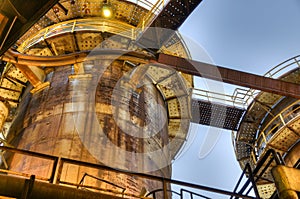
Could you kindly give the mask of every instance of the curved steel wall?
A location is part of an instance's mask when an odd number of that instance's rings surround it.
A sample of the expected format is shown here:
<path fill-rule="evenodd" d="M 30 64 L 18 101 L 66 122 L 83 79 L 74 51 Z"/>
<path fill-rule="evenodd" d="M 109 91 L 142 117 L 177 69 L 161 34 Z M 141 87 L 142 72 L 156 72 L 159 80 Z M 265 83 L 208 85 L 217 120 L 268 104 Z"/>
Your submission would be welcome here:
<path fill-rule="evenodd" d="M 84 74 L 74 75 L 73 66 L 58 67 L 47 75 L 47 80 L 51 83 L 50 87 L 38 93 L 33 94 L 30 98 L 22 126 L 12 127 L 16 132 L 20 132 L 11 143 L 18 148 L 79 160 L 96 163 L 104 163 L 110 166 L 135 171 L 151 171 L 158 176 L 170 177 L 171 173 L 169 165 L 160 168 L 155 160 L 148 156 L 148 152 L 160 150 L 162 146 L 168 144 L 168 135 L 167 122 L 161 128 L 159 123 L 151 123 L 147 128 L 160 129 L 156 135 L 145 139 L 127 133 L 126 128 L 130 123 L 142 127 L 150 121 L 165 117 L 166 109 L 162 112 L 157 111 L 153 104 L 157 104 L 161 107 L 165 107 L 161 94 L 149 80 L 137 91 L 132 91 L 129 86 L 123 85 L 122 89 L 115 89 L 119 80 L 131 67 L 123 66 L 123 62 L 115 60 L 104 70 L 101 78 L 97 77 L 96 66 L 89 63 L 83 65 L 86 70 Z M 125 188 L 127 193 L 138 195 L 144 186 L 149 190 L 160 187 L 160 183 L 146 181 L 116 173 L 102 172 L 77 166 L 71 165 L 65 168 L 62 174 L 62 179 L 77 184 L 85 173 L 101 178 Z M 39 160 L 35 158 L 26 158 L 16 155 L 10 159 L 10 170 L 38 175 L 46 177 L 50 174 L 52 168 L 50 162 Z M 106 183 L 102 183 L 94 179 L 86 179 L 85 185 L 89 185 L 117 191 L 119 189 Z M 140 162 L 136 154 L 144 154 L 148 161 Z M 107 60 L 95 60 L 93 64 L 103 65 Z M 160 156 L 161 160 L 169 157 L 168 151 L 164 151 L 165 157 Z M 118 103 L 112 104 L 112 95 L 114 91 L 113 97 L 118 99 Z M 134 133 L 146 133 L 138 130 Z M 104 131 L 99 133 L 99 126 Z M 125 156 L 121 151 L 126 151 Z M 118 115 L 114 116 L 116 110 Z M 121 122 L 116 123 L 116 119 Z M 99 67 L 101 71 L 103 67 Z M 138 99 L 136 95 L 140 95 Z"/>

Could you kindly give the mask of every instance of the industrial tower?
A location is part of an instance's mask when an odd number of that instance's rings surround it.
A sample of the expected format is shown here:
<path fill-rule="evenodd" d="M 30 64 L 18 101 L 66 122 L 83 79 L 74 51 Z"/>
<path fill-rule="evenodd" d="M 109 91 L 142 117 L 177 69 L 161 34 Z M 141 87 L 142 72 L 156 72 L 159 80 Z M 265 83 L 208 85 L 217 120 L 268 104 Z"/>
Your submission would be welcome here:
<path fill-rule="evenodd" d="M 146 1 L 100 0 L 26 0 L 22 1 L 2 0 L 0 4 L 0 30 L 1 80 L 0 95 L 1 162 L 0 195 L 4 197 L 22 198 L 162 198 L 183 197 L 183 192 L 189 193 L 191 197 L 206 197 L 200 194 L 204 190 L 239 198 L 298 198 L 299 192 L 299 128 L 298 114 L 299 104 L 299 70 L 295 69 L 279 76 L 277 71 L 271 72 L 272 76 L 259 76 L 190 60 L 189 50 L 177 30 L 193 10 L 197 7 L 201 0 L 177 0 L 150 2 Z M 243 186 L 238 183 L 235 190 L 226 191 L 189 183 L 171 180 L 171 163 L 186 141 L 190 122 L 233 130 L 237 159 L 249 180 Z M 237 90 L 232 104 L 218 104 L 206 99 L 193 98 L 193 75 L 251 88 L 247 91 Z M 178 193 L 172 192 L 172 183 L 199 189 L 198 193 L 183 189 Z M 298 64 L 297 57 L 287 64 L 283 63 L 283 67 Z M 242 106 L 236 106 L 237 100 L 242 100 Z M 255 196 L 249 196 L 249 190 L 254 190 Z"/>

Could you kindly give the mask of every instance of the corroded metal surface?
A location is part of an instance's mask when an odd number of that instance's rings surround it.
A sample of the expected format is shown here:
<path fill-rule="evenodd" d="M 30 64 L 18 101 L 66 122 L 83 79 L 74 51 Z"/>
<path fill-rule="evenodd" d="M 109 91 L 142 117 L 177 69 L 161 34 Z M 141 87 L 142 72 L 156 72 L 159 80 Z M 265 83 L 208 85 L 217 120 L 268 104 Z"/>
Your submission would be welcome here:
<path fill-rule="evenodd" d="M 164 64 L 168 65 L 172 67 L 176 70 L 189 74 L 205 78 L 223 82 L 240 86 L 246 87 L 263 91 L 278 95 L 294 97 L 295 98 L 300 98 L 300 91 L 298 83 L 292 82 L 285 80 L 283 81 L 266 77 L 248 73 L 210 64 L 196 61 L 190 60 L 180 57 L 170 56 L 172 55 L 159 54 L 158 58 L 158 62 Z"/>
<path fill-rule="evenodd" d="M 72 74 L 72 66 L 67 66 L 55 69 L 52 73 L 48 74 L 48 79 L 51 83 L 51 87 L 33 95 L 28 105 L 21 132 L 15 138 L 11 143 L 20 148 L 69 158 L 82 160 L 97 163 L 105 162 L 106 164 L 111 161 L 115 168 L 117 163 L 121 169 L 136 170 L 132 167 L 149 167 L 145 170 L 157 170 L 155 162 L 151 164 L 137 161 L 134 156 L 135 153 L 144 153 L 148 150 L 156 150 L 161 147 L 159 143 L 167 142 L 168 137 L 166 125 L 157 136 L 155 142 L 143 141 L 136 138 L 132 138 L 120 129 L 117 125 L 113 125 L 113 120 L 112 113 L 106 108 L 112 100 L 107 98 L 108 91 L 101 90 L 101 85 L 107 89 L 114 88 L 109 86 L 114 83 L 112 74 L 108 74 L 108 79 L 102 79 L 99 83 L 101 94 L 94 96 L 90 96 L 88 90 L 93 84 L 97 84 L 98 77 L 68 80 L 68 75 Z M 67 180 L 75 183 L 79 182 L 84 173 L 88 173 L 96 176 L 100 178 L 127 188 L 127 193 L 138 194 L 143 186 L 152 189 L 159 186 L 132 178 L 125 178 L 123 175 L 107 173 L 109 172 L 96 173 L 92 170 L 70 165 L 63 170 L 62 176 L 62 180 Z M 51 169 L 49 163 L 32 158 L 23 159 L 16 155 L 10 160 L 10 169 L 16 171 L 37 174 L 47 177 Z M 94 179 L 86 179 L 85 185 L 95 185 L 105 189 L 116 189 L 113 186 L 98 182 Z M 119 148 L 132 152 L 132 156 L 119 156 L 113 148 L 109 149 L 109 141 Z M 113 70 L 117 76 L 116 81 L 122 74 L 122 67 L 117 63 L 113 67 L 107 71 Z M 152 88 L 152 94 L 146 91 L 147 97 L 155 100 L 160 98 L 159 94 Z M 103 134 L 97 134 L 94 121 L 98 121 L 103 126 Z M 158 113 L 150 109 L 148 119 L 159 116 Z M 169 168 L 165 172 L 153 172 L 157 175 L 169 177 Z M 85 115 L 77 121 L 76 115 L 78 111 L 82 111 Z M 88 102 L 96 97 L 95 107 L 91 107 Z M 125 123 L 132 122 L 130 118 L 123 118 Z M 96 111 L 98 120 L 94 120 L 94 110 Z M 107 143 L 101 139 L 105 136 L 108 137 Z M 109 103 L 102 102 L 106 99 Z M 150 101 L 151 105 L 155 101 Z M 84 135 L 80 134 L 84 131 Z"/>
<path fill-rule="evenodd" d="M 45 82 L 50 82 L 50 86 L 39 92 L 32 94 L 28 92 L 31 88 L 27 88 L 27 97 L 24 96 L 20 108 L 24 114 L 16 118 L 16 123 L 12 126 L 10 135 L 8 139 L 10 143 L 18 147 L 34 151 L 97 163 L 103 163 L 113 167 L 136 171 L 146 171 L 161 176 L 169 177 L 171 171 L 169 166 L 172 160 L 184 142 L 189 127 L 190 117 L 188 86 L 191 82 L 191 76 L 186 76 L 184 80 L 175 70 L 163 68 L 156 64 L 144 65 L 148 61 L 134 54 L 123 55 L 119 53 L 111 55 L 114 51 L 104 49 L 105 53 L 98 58 L 88 59 L 81 64 L 76 56 L 77 61 L 72 65 L 45 69 L 46 77 Z M 138 195 L 144 185 L 148 191 L 162 186 L 159 184 L 108 172 L 100 172 L 71 165 L 65 167 L 61 175 L 63 180 L 78 183 L 85 172 L 127 188 L 127 193 Z M 28 158 L 23 159 L 16 155 L 10 159 L 11 169 L 23 172 L 47 176 L 51 170 L 50 164 L 46 162 Z M 128 48 L 129 39 L 117 37 L 104 37 L 106 48 Z M 96 45 L 104 41 L 94 37 L 95 33 L 87 34 L 83 32 L 77 34 L 78 41 L 96 41 Z M 112 190 L 117 188 L 93 179 L 87 179 L 84 184 Z M 69 47 L 77 46 L 75 41 L 69 43 L 65 43 L 62 48 L 55 48 L 56 52 L 64 54 Z M 38 43 L 26 51 L 29 54 L 40 54 Z M 68 34 L 60 35 L 60 39 L 68 39 Z M 88 45 L 87 50 L 94 49 L 94 45 Z M 46 60 L 48 68 L 52 64 Z M 159 156 L 154 154 L 160 150 Z M 142 162 L 138 156 L 143 156 Z M 54 43 L 59 41 L 53 40 Z"/>

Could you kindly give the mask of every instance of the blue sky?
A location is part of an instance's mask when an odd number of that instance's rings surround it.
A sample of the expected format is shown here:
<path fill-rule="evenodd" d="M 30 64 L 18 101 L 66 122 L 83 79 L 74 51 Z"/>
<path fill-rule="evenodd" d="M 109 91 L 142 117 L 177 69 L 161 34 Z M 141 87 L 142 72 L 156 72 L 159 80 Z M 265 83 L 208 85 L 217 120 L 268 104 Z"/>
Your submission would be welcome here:
<path fill-rule="evenodd" d="M 241 69 L 259 74 L 263 73 L 271 67 L 295 55 L 299 55 L 299 49 L 298 47 L 300 39 L 299 35 L 300 1 L 296 0 L 254 0 L 250 1 L 240 0 L 204 0 L 195 10 L 180 29 L 183 34 L 193 39 L 201 45 L 209 54 L 215 63 L 232 68 Z"/>
<path fill-rule="evenodd" d="M 185 36 L 193 40 L 195 45 L 201 47 L 203 51 L 200 51 L 192 45 L 191 51 L 194 60 L 207 61 L 226 67 L 262 75 L 276 65 L 294 56 L 300 54 L 300 1 L 296 0 L 254 0 L 250 1 L 242 0 L 204 0 L 195 10 L 182 26 L 179 31 Z M 222 131 L 221 136 L 216 145 L 208 156 L 202 159 L 198 157 L 199 149 L 206 133 L 218 130 L 211 127 L 198 126 L 192 128 L 196 133 L 192 144 L 183 155 L 173 164 L 173 178 L 192 182 L 209 186 L 232 190 L 240 174 L 241 170 L 235 158 L 231 141 L 231 131 Z M 203 52 L 207 53 L 203 57 Z"/>

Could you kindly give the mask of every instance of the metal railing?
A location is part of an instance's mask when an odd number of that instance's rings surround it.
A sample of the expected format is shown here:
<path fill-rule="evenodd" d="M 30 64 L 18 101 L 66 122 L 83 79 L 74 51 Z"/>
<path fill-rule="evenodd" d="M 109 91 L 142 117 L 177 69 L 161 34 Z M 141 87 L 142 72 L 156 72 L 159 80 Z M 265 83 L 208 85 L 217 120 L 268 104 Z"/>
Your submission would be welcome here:
<path fill-rule="evenodd" d="M 300 100 L 298 100 L 281 110 L 278 114 L 274 115 L 272 119 L 261 129 L 259 130 L 257 139 L 255 141 L 253 150 L 257 150 L 252 152 L 256 153 L 254 154 L 260 155 L 262 154 L 265 148 L 272 139 L 273 137 L 279 133 L 280 133 L 279 129 L 286 126 L 289 121 L 293 121 L 295 118 L 299 117 L 300 109 Z M 298 108 L 293 109 L 294 106 L 299 104 Z"/>
<path fill-rule="evenodd" d="M 135 27 L 123 22 L 116 20 L 112 20 L 100 18 L 86 19 L 74 19 L 62 22 L 58 24 L 54 24 L 43 29 L 39 31 L 34 35 L 24 40 L 18 49 L 19 52 L 23 52 L 35 44 L 44 40 L 51 37 L 62 34 L 67 33 L 72 33 L 78 31 L 108 32 L 120 35 L 130 39 L 134 40 L 143 33 L 144 29 L 149 26 L 149 25 L 162 10 L 168 1 L 169 0 L 158 0 L 155 2 L 136 0 L 138 1 L 132 1 L 128 0 L 129 2 L 133 2 L 139 6 L 146 8 L 148 11 L 142 18 L 139 22 L 139 24 Z"/>
<path fill-rule="evenodd" d="M 45 160 L 50 160 L 52 163 L 52 169 L 50 177 L 38 176 L 35 178 L 37 179 L 50 182 L 51 183 L 53 183 L 55 175 L 55 170 L 58 165 L 58 161 L 59 161 L 58 157 L 50 155 L 44 154 L 39 153 L 30 151 L 22 150 L 10 147 L 4 146 L 0 146 L 0 149 L 2 154 L 5 152 L 11 152 L 21 154 L 25 156 L 28 156 L 37 158 L 41 158 Z M 6 168 L 4 169 L 0 169 L 0 173 L 1 172 L 14 175 L 16 175 L 25 177 L 29 177 L 33 174 L 28 173 L 24 173 L 10 170 Z M 6 162 L 4 159 L 1 161 Z M 1 156 L 4 157 L 4 155 Z"/>
<path fill-rule="evenodd" d="M 215 92 L 201 89 L 195 88 L 193 88 L 192 91 L 192 97 L 195 99 L 201 99 L 206 100 L 210 102 L 215 102 L 229 105 L 238 107 L 243 108 L 247 107 L 247 104 L 243 97 L 235 95 L 230 95 L 223 93 Z"/>
<path fill-rule="evenodd" d="M 293 105 L 291 105 L 281 112 L 273 117 L 273 119 L 264 126 L 260 128 L 256 138 L 255 143 L 251 143 L 252 149 L 248 157 L 252 162 L 257 163 L 258 155 L 261 154 L 268 149 L 266 147 L 271 139 L 271 135 L 278 130 L 281 130 L 278 128 L 284 126 L 287 119 L 293 116 L 293 112 L 288 112 L 287 109 Z M 287 60 L 277 65 L 263 75 L 266 77 L 274 78 L 278 78 L 283 76 L 289 72 L 299 69 L 300 65 L 300 54 Z M 260 91 L 252 89 L 237 88 L 234 92 L 234 96 L 236 96 L 244 100 L 245 105 L 249 108 L 249 105 L 254 104 L 253 100 L 256 98 Z M 231 136 L 234 144 L 238 138 L 238 134 Z M 273 126 L 273 125 L 276 120 L 277 124 Z M 270 109 L 266 111 L 270 114 Z M 279 100 L 276 101 L 279 102 Z"/>
<path fill-rule="evenodd" d="M 131 2 L 148 10 L 151 10 L 154 6 L 156 4 L 155 1 L 141 0 L 127 0 L 125 1 Z M 162 0 L 157 0 L 160 1 L 164 1 Z"/>
<path fill-rule="evenodd" d="M 292 71 L 292 70 L 300 67 L 300 55 L 297 55 L 277 65 L 268 71 L 263 75 L 266 77 L 274 78 L 278 78 L 280 77 L 288 72 Z"/>
<path fill-rule="evenodd" d="M 67 33 L 72 33 L 78 31 L 83 31 L 104 32 L 106 31 L 123 36 L 127 38 L 135 39 L 135 27 L 127 24 L 120 21 L 111 20 L 99 18 L 97 20 L 90 18 L 91 19 L 76 19 L 63 22 L 49 26 L 46 28 L 39 31 L 39 32 L 25 40 L 22 44 L 18 49 L 18 51 L 23 52 L 28 49 L 32 46 L 48 38 Z"/>
<path fill-rule="evenodd" d="M 280 77 L 291 71 L 300 67 L 300 55 L 295 56 L 277 65 L 268 71 L 262 76 L 266 77 L 273 78 L 275 79 Z M 233 95 L 234 96 L 241 98 L 242 98 L 247 105 L 250 105 L 252 101 L 256 96 L 259 92 L 259 91 L 252 89 L 236 88 Z"/>
<path fill-rule="evenodd" d="M 124 193 L 126 190 L 127 189 L 116 184 L 103 179 L 97 177 L 89 174 L 87 173 L 85 173 L 81 179 L 78 185 L 77 184 L 77 188 L 82 187 L 80 186 L 84 186 L 84 181 L 86 177 L 89 177 L 98 180 L 96 181 L 104 182 L 106 184 L 112 185 L 114 187 L 118 188 L 122 190 L 122 194 L 124 197 Z"/>
<path fill-rule="evenodd" d="M 140 21 L 136 28 L 138 32 L 143 31 L 155 18 L 160 12 L 163 8 L 166 1 L 162 0 L 158 0 L 152 7 L 148 12 Z"/>
<path fill-rule="evenodd" d="M 233 93 L 232 97 L 234 102 L 235 102 L 237 98 L 239 100 L 237 101 L 242 101 L 245 108 L 246 108 L 251 104 L 253 99 L 256 97 L 259 92 L 259 91 L 252 89 L 240 88 L 236 88 Z"/>
<path fill-rule="evenodd" d="M 164 199 L 169 198 L 169 194 L 172 193 L 168 188 L 169 186 L 174 185 L 196 189 L 200 191 L 205 191 L 218 194 L 230 196 L 247 199 L 254 199 L 257 197 L 254 197 L 235 192 L 228 191 L 200 185 L 190 183 L 152 175 L 127 171 L 113 168 L 103 165 L 86 162 L 65 158 L 33 152 L 4 146 L 0 146 L 0 151 L 11 152 L 28 156 L 50 160 L 52 163 L 50 175 L 46 177 L 44 176 L 37 176 L 34 178 L 44 181 L 48 181 L 49 183 L 65 185 L 71 186 L 75 188 L 84 188 L 96 190 L 122 197 L 126 197 L 145 198 L 144 196 L 138 196 L 126 193 L 127 192 L 123 190 L 118 192 L 106 189 L 102 189 L 98 187 L 84 185 L 81 180 L 79 183 L 74 183 L 66 181 L 61 180 L 62 173 L 64 166 L 69 165 L 83 166 L 84 167 L 105 171 L 113 172 L 139 178 L 161 182 L 162 186 L 162 194 Z M 24 173 L 13 171 L 6 169 L 1 169 L 1 172 L 10 175 L 14 175 L 18 176 L 29 177 L 33 175 L 30 173 Z M 184 189 L 182 189 L 181 193 L 188 192 L 192 195 L 204 195 L 197 193 L 190 193 L 191 191 Z"/>
<path fill-rule="evenodd" d="M 179 199 L 184 199 L 185 193 L 187 193 L 188 194 L 190 199 L 193 199 L 195 196 L 198 197 L 206 199 L 213 199 L 210 197 L 208 197 L 202 194 L 196 193 L 189 190 L 184 189 L 180 189 L 180 193 L 177 192 L 172 190 L 167 190 L 167 192 L 168 192 L 179 197 L 181 198 Z M 147 197 L 151 196 L 153 199 L 157 199 L 158 198 L 156 194 L 159 193 L 163 192 L 163 189 L 157 189 L 153 191 L 152 191 L 145 196 Z"/>
<path fill-rule="evenodd" d="M 242 181 L 243 177 L 247 175 L 247 174 L 249 175 L 248 180 L 242 188 L 241 191 L 242 192 L 246 191 L 246 193 L 249 194 L 252 189 L 254 190 L 256 196 L 260 196 L 259 195 L 256 185 L 254 181 L 254 178 L 252 170 L 249 163 L 247 163 L 237 183 L 234 189 L 234 192 L 236 192 Z M 253 185 L 249 187 L 249 182 L 253 183 L 251 184 Z M 231 199 L 234 197 L 229 198 Z M 246 190 L 248 188 L 247 192 Z"/>
<path fill-rule="evenodd" d="M 248 196 L 251 192 L 253 189 L 255 197 L 254 198 L 260 199 L 259 193 L 256 184 L 257 181 L 262 178 L 263 175 L 269 167 L 273 161 L 275 161 L 277 165 L 282 164 L 283 164 L 280 154 L 276 153 L 274 150 L 270 149 L 264 156 L 260 162 L 257 166 L 253 171 L 249 163 L 247 164 L 246 165 L 233 191 L 234 194 L 238 194 L 241 195 L 240 197 L 232 195 L 231 195 L 230 199 L 235 198 L 235 199 L 239 198 L 243 198 L 242 195 L 244 196 Z M 166 190 L 170 193 L 174 194 L 180 198 L 180 199 L 184 199 L 185 193 L 188 193 L 190 199 L 192 199 L 196 196 L 197 198 L 212 199 L 213 197 L 206 196 L 202 194 L 196 193 L 192 191 L 185 189 L 180 188 L 180 193 L 179 193 L 172 190 Z M 163 192 L 163 189 L 157 189 L 147 194 L 146 197 L 152 196 L 155 199 L 157 198 L 157 193 Z M 241 184 L 244 177 L 248 178 L 241 188 L 239 190 L 239 187 Z M 268 160 L 270 156 L 272 156 L 268 163 L 265 165 L 266 161 Z"/>
<path fill-rule="evenodd" d="M 252 171 L 251 167 L 249 163 L 247 163 L 239 180 L 234 190 L 234 193 L 240 185 L 241 183 L 242 178 L 244 175 L 248 175 L 248 179 L 238 193 L 240 194 L 245 192 L 246 190 L 246 194 L 249 194 L 251 190 L 254 190 L 254 192 L 257 198 L 261 198 L 259 196 L 258 188 L 257 190 L 256 184 L 258 181 L 263 179 L 263 177 L 262 177 L 269 168 L 274 161 L 276 165 L 280 165 L 284 164 L 281 155 L 274 150 L 273 149 L 269 149 L 263 156 L 257 164 L 253 171 Z M 249 186 L 251 182 L 252 186 L 249 187 Z M 232 196 L 231 199 L 233 198 Z"/>

